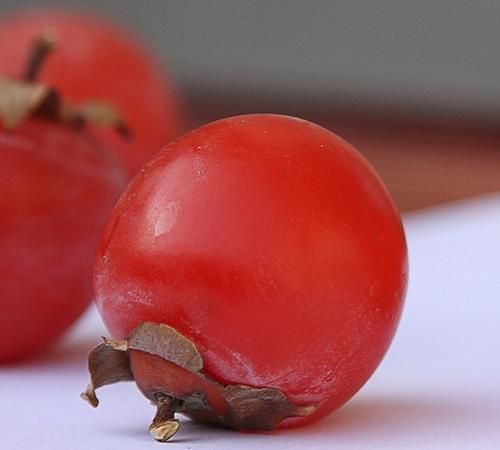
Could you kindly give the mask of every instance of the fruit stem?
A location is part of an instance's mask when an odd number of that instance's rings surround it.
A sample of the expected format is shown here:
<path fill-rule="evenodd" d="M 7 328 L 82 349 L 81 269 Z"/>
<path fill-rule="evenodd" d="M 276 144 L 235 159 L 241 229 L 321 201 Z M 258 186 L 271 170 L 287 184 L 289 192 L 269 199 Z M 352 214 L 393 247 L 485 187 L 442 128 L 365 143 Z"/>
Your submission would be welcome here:
<path fill-rule="evenodd" d="M 34 41 L 29 51 L 23 79 L 26 81 L 31 82 L 36 80 L 43 65 L 47 57 L 52 51 L 54 47 L 55 41 L 53 34 L 48 30 L 46 30 Z"/>
<path fill-rule="evenodd" d="M 162 393 L 158 393 L 155 395 L 157 406 L 157 412 L 149 428 L 149 430 L 154 439 L 160 442 L 166 442 L 178 431 L 180 424 L 178 420 L 173 417 L 175 413 L 178 405 L 178 400 L 172 397 Z"/>

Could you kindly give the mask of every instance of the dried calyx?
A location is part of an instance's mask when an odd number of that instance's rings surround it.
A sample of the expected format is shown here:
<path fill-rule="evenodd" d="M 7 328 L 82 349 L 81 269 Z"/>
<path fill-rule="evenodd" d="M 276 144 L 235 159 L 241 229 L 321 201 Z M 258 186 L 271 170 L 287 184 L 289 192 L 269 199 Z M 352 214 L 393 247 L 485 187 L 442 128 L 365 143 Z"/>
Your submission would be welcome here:
<path fill-rule="evenodd" d="M 163 442 L 171 438 L 179 428 L 179 423 L 174 416 L 177 411 L 199 422 L 242 430 L 272 430 L 286 418 L 308 416 L 317 410 L 316 405 L 294 405 L 279 389 L 267 388 L 257 388 L 245 385 L 223 385 L 204 373 L 202 357 L 193 342 L 171 327 L 164 324 L 144 323 L 130 334 L 127 339 L 120 341 L 103 338 L 103 343 L 94 348 L 89 355 L 89 367 L 91 381 L 82 397 L 95 407 L 99 404 L 95 392 L 97 388 L 121 381 L 134 380 L 141 391 L 158 409 L 149 430 L 156 440 Z"/>
<path fill-rule="evenodd" d="M 126 137 L 130 135 L 129 129 L 117 110 L 107 102 L 96 100 L 75 104 L 64 101 L 58 91 L 52 87 L 36 81 L 37 76 L 44 62 L 53 49 L 55 41 L 51 32 L 45 32 L 35 41 L 29 54 L 23 78 L 19 79 L 0 75 L 0 123 L 4 129 L 13 130 L 30 117 L 40 117 L 67 126 L 78 129 L 89 123 L 95 125 L 115 128 L 119 133 Z"/>

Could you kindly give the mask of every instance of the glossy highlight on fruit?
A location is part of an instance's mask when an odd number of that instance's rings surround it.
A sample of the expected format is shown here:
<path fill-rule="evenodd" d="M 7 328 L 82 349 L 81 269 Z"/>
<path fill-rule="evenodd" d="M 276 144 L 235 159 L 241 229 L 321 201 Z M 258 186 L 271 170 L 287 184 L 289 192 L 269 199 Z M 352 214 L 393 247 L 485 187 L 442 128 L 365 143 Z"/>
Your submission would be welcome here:
<path fill-rule="evenodd" d="M 84 134 L 44 119 L 30 118 L 18 126 L 15 131 L 7 131 L 0 126 L 0 210 L 2 215 L 0 225 L 0 362 L 15 360 L 37 354 L 55 340 L 77 319 L 92 299 L 92 268 L 99 235 L 123 184 L 124 177 L 104 148 Z"/>
<path fill-rule="evenodd" d="M 407 251 L 400 217 L 385 187 L 370 165 L 352 146 L 326 129 L 297 118 L 266 114 L 254 114 L 220 120 L 196 129 L 171 143 L 134 177 L 114 209 L 101 242 L 95 268 L 95 287 L 97 306 L 112 337 L 121 341 L 112 348 L 128 351 L 127 374 L 133 378 L 147 397 L 157 391 L 175 400 L 178 391 L 186 392 L 185 382 L 168 368 L 176 359 L 161 361 L 162 347 L 158 331 L 141 338 L 153 345 L 146 350 L 131 345 L 145 323 L 164 324 L 192 342 L 203 361 L 201 376 L 228 388 L 235 385 L 279 391 L 295 407 L 307 408 L 307 414 L 290 414 L 276 426 L 283 427 L 311 423 L 338 408 L 356 393 L 377 367 L 391 342 L 401 314 L 407 283 Z M 176 384 L 169 392 L 168 379 Z"/>
<path fill-rule="evenodd" d="M 5 16 L 0 22 L 0 73 L 21 78 L 26 56 L 34 41 L 48 31 L 56 41 L 55 47 L 38 75 L 38 79 L 56 89 L 68 100 L 78 103 L 99 99 L 113 105 L 121 114 L 133 133 L 133 139 L 126 142 L 109 129 L 96 128 L 91 132 L 112 150 L 131 176 L 157 151 L 177 135 L 182 121 L 177 96 L 171 82 L 158 63 L 136 39 L 127 32 L 108 20 L 80 11 L 68 11 L 52 9 L 32 9 Z"/>

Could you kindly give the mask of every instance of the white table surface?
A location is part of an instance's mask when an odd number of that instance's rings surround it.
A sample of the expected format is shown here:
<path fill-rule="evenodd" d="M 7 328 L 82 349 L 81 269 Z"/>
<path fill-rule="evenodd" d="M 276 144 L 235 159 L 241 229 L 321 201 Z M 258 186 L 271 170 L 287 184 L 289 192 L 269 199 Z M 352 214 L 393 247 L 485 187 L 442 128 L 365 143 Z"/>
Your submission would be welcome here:
<path fill-rule="evenodd" d="M 491 197 L 405 216 L 405 222 L 410 252 L 410 284 L 405 312 L 395 340 L 386 358 L 370 381 L 350 402 L 336 413 L 312 426 L 269 434 L 245 434 L 196 425 L 186 421 L 169 446 L 176 449 L 371 449 L 500 449 L 500 197 Z M 129 382 L 102 389 L 100 406 L 95 411 L 79 399 L 79 394 L 87 382 L 86 353 L 104 331 L 95 312 L 91 310 L 56 351 L 40 360 L 12 367 L 0 367 L 0 449 L 11 450 L 77 449 L 110 450 L 161 448 L 148 434 L 147 428 L 154 410 Z"/>

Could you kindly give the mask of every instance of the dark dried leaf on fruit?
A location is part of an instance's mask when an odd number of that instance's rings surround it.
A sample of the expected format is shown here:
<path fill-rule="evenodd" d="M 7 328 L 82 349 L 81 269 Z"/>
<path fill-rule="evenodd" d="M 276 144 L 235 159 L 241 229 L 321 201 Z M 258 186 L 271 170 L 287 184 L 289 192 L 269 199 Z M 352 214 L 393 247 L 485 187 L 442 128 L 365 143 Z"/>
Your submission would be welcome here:
<path fill-rule="evenodd" d="M 124 137 L 127 138 L 131 137 L 131 132 L 128 126 L 122 117 L 118 109 L 108 102 L 98 100 L 94 100 L 71 106 L 65 106 L 63 113 L 69 121 L 78 122 L 82 124 L 90 123 L 94 125 L 113 128 Z"/>
<path fill-rule="evenodd" d="M 225 388 L 224 393 L 225 398 L 232 410 L 234 426 L 240 429 L 245 429 L 270 430 L 275 428 L 280 422 L 289 417 L 306 416 L 312 414 L 317 408 L 314 406 L 297 406 L 290 402 L 284 394 L 279 389 L 263 388 L 256 388 L 244 385 L 230 385 Z"/>
<path fill-rule="evenodd" d="M 43 84 L 35 83 L 28 83 L 23 81 L 19 81 L 3 77 L 0 77 L 0 120 L 4 128 L 11 130 L 18 126 L 31 115 L 42 110 L 47 117 L 56 118 L 60 107 L 60 102 L 59 97 L 56 92 Z"/>
<path fill-rule="evenodd" d="M 95 394 L 95 390 L 103 386 L 123 381 L 130 381 L 134 379 L 130 368 L 130 363 L 128 353 L 115 349 L 111 346 L 106 344 L 100 344 L 93 349 L 89 354 L 88 363 L 89 370 L 91 377 L 91 381 L 87 387 L 85 392 L 80 395 L 85 400 L 86 400 L 94 407 L 98 407 L 99 401 Z"/>
<path fill-rule="evenodd" d="M 131 332 L 128 338 L 128 345 L 129 349 L 139 350 L 159 356 L 191 372 L 195 373 L 203 370 L 203 359 L 193 342 L 171 327 L 165 324 L 152 323 L 148 322 L 143 324 Z"/>

